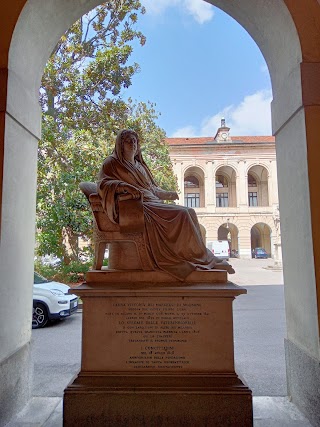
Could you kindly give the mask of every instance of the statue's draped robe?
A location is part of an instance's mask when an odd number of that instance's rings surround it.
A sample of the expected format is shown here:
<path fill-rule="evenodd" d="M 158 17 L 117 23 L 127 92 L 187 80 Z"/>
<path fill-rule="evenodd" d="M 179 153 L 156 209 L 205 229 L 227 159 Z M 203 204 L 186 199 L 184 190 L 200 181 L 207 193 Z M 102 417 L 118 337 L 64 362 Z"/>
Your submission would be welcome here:
<path fill-rule="evenodd" d="M 147 248 L 155 269 L 162 269 L 180 280 L 184 280 L 191 272 L 197 269 L 208 270 L 213 269 L 219 260 L 206 248 L 203 242 L 196 214 L 193 209 L 173 204 L 166 204 L 157 196 L 163 192 L 154 182 L 151 174 L 145 164 L 135 160 L 135 166 L 124 159 L 120 160 L 115 152 L 105 160 L 100 171 L 98 183 L 98 192 L 101 197 L 104 210 L 112 222 L 118 223 L 118 216 L 116 199 L 117 193 L 117 187 L 121 184 L 129 184 L 137 188 L 143 195 L 143 205 L 145 221 L 145 236 Z"/>

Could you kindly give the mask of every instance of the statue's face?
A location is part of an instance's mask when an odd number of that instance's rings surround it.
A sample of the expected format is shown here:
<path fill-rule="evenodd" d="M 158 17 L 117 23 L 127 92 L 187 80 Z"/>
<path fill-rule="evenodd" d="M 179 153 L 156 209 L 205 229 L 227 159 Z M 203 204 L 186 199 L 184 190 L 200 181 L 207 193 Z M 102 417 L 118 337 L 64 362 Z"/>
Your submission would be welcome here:
<path fill-rule="evenodd" d="M 132 155 L 135 156 L 137 152 L 138 144 L 137 139 L 134 134 L 133 134 L 127 133 L 129 134 L 126 134 L 123 140 L 123 154 L 125 158 L 128 156 L 130 158 Z"/>

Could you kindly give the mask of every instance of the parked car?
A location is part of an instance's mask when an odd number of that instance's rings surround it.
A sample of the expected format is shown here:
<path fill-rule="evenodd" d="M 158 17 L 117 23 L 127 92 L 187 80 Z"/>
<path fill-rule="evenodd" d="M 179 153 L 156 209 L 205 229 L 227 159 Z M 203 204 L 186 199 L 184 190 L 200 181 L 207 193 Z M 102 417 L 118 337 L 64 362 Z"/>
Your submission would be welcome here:
<path fill-rule="evenodd" d="M 44 327 L 49 321 L 63 319 L 75 313 L 78 307 L 78 297 L 73 294 L 67 294 L 70 288 L 69 286 L 58 282 L 50 281 L 39 274 L 35 272 L 34 274 L 33 297 L 33 305 L 32 328 L 35 329 Z"/>
<path fill-rule="evenodd" d="M 61 259 L 53 255 L 45 255 L 40 258 L 42 264 L 45 265 L 54 267 L 60 265 L 61 263 Z"/>
<path fill-rule="evenodd" d="M 255 258 L 261 258 L 265 259 L 269 257 L 268 253 L 266 252 L 264 248 L 258 247 L 254 249 L 253 249 L 252 253 L 252 257 Z"/>

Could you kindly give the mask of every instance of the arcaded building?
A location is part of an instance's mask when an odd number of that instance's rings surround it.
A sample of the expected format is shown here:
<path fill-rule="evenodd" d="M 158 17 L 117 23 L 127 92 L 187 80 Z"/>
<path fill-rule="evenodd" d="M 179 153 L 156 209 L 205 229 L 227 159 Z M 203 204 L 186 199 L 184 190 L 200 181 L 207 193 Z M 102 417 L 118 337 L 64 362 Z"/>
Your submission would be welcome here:
<path fill-rule="evenodd" d="M 271 136 L 232 136 L 223 118 L 215 136 L 209 137 L 185 138 L 166 138 L 170 148 L 170 155 L 178 182 L 180 192 L 179 204 L 195 208 L 206 242 L 217 240 L 228 240 L 231 252 L 238 253 L 241 258 L 251 258 L 252 250 L 257 247 L 262 247 L 274 258 L 279 259 L 280 245 L 279 210 L 275 143 L 275 138 Z"/>

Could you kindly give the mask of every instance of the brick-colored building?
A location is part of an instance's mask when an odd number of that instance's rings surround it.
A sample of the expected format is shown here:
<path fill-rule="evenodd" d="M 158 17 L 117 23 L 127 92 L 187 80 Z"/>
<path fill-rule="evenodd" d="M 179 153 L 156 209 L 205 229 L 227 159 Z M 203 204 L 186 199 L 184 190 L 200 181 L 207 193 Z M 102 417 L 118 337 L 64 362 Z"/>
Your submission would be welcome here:
<path fill-rule="evenodd" d="M 229 240 L 231 251 L 238 251 L 240 257 L 246 258 L 251 257 L 252 251 L 255 247 L 264 247 L 267 252 L 278 261 L 280 255 L 280 237 L 275 140 L 273 136 L 230 136 L 230 130 L 222 118 L 221 125 L 214 137 L 178 138 L 167 138 L 167 142 L 170 148 L 170 155 L 177 178 L 180 191 L 179 204 L 194 207 L 197 213 L 206 241 L 221 240 Z"/>

